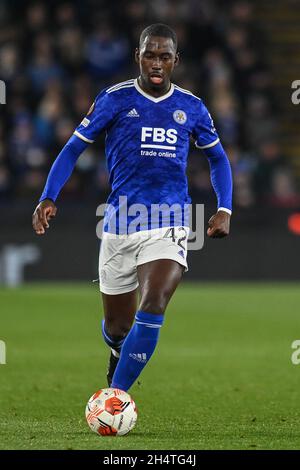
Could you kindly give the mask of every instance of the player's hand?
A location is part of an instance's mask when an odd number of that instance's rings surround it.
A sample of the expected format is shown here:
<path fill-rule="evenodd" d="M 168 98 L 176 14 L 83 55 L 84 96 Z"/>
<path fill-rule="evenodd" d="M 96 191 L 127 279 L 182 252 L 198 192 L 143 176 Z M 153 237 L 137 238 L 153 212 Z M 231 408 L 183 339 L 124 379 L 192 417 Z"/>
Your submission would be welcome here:
<path fill-rule="evenodd" d="M 228 235 L 230 230 L 230 218 L 231 216 L 227 212 L 220 210 L 209 219 L 208 224 L 209 227 L 207 231 L 207 235 L 212 238 L 222 238 Z"/>
<path fill-rule="evenodd" d="M 32 216 L 32 224 L 33 228 L 38 235 L 43 235 L 48 227 L 49 229 L 49 223 L 48 223 L 51 218 L 55 217 L 57 209 L 53 201 L 49 199 L 46 199 L 39 203 L 34 212 Z"/>

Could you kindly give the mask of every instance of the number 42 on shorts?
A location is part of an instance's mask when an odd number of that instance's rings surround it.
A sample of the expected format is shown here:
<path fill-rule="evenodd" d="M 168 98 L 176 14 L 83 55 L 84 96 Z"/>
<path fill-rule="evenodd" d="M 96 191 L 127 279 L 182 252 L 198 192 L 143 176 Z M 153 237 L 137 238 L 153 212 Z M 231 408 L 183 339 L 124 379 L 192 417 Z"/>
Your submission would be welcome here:
<path fill-rule="evenodd" d="M 186 240 L 188 235 L 187 231 L 185 227 L 169 227 L 165 233 L 163 238 L 172 238 L 173 242 L 178 244 L 182 249 L 186 250 L 185 241 Z"/>

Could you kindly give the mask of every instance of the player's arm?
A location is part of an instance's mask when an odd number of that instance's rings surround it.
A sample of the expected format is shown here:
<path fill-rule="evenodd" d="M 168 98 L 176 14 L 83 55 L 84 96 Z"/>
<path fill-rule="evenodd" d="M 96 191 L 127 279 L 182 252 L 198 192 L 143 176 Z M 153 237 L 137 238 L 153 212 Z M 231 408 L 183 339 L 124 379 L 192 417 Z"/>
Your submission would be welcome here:
<path fill-rule="evenodd" d="M 96 136 L 104 129 L 108 127 L 114 117 L 115 112 L 112 100 L 105 90 L 100 93 L 83 120 L 75 130 L 74 133 L 55 160 L 50 170 L 44 190 L 32 217 L 32 222 L 33 228 L 38 235 L 42 235 L 49 226 L 49 220 L 56 215 L 57 209 L 55 203 L 58 196 L 61 190 L 71 175 L 78 159 L 89 143 L 93 143 Z"/>
<path fill-rule="evenodd" d="M 35 231 L 38 235 L 44 234 L 46 229 L 49 228 L 49 220 L 54 217 L 55 217 L 57 210 L 55 202 L 62 188 L 71 175 L 77 161 L 77 160 L 88 144 L 73 134 L 57 157 L 50 170 L 45 187 L 32 217 L 32 224 Z"/>
<path fill-rule="evenodd" d="M 217 197 L 218 207 L 217 211 L 209 220 L 208 225 L 207 236 L 214 238 L 221 238 L 229 235 L 230 225 L 230 219 L 232 211 L 232 174 L 229 160 L 221 144 L 212 119 L 205 105 L 202 102 L 199 111 L 199 115 L 194 130 L 195 144 L 197 148 L 201 149 L 207 158 L 209 163 L 210 169 L 211 182 Z"/>
<path fill-rule="evenodd" d="M 218 210 L 209 220 L 208 225 L 207 236 L 214 238 L 221 238 L 226 236 L 229 234 L 230 226 L 230 221 L 232 210 L 232 174 L 229 160 L 220 142 L 212 147 L 204 149 L 203 150 L 208 160 L 210 168 L 210 173 L 212 185 L 216 194 L 218 203 Z"/>

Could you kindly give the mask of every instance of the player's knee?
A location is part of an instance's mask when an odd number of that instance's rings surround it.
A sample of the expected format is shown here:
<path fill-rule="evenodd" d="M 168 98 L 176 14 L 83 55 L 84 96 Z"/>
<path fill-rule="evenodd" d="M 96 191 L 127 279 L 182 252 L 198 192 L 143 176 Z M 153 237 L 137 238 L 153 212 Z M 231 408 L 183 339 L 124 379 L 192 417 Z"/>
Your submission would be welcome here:
<path fill-rule="evenodd" d="M 140 304 L 139 309 L 143 311 L 155 314 L 164 314 L 165 311 L 169 300 L 170 296 L 169 292 L 164 290 L 158 293 L 156 292 L 152 293 L 148 292 L 143 295 Z"/>
<path fill-rule="evenodd" d="M 116 322 L 116 321 L 105 320 L 105 328 L 110 337 L 113 338 L 115 337 L 117 339 L 125 337 L 128 333 L 131 328 L 131 324 L 127 323 L 128 322 L 120 321 Z"/>

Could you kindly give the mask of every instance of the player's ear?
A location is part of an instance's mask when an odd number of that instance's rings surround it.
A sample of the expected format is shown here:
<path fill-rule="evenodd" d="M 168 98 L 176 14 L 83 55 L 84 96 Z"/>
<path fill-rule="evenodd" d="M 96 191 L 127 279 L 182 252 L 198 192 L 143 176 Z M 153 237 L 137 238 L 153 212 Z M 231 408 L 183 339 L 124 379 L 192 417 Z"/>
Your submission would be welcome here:
<path fill-rule="evenodd" d="M 176 52 L 175 56 L 174 65 L 175 67 L 178 66 L 180 60 L 180 56 L 179 52 Z"/>
<path fill-rule="evenodd" d="M 135 61 L 138 65 L 139 64 L 140 54 L 139 48 L 136 48 L 135 51 Z"/>

